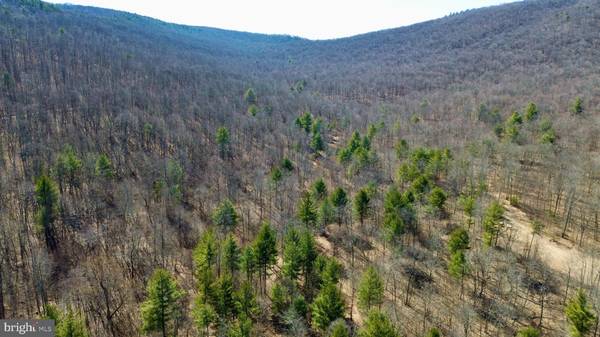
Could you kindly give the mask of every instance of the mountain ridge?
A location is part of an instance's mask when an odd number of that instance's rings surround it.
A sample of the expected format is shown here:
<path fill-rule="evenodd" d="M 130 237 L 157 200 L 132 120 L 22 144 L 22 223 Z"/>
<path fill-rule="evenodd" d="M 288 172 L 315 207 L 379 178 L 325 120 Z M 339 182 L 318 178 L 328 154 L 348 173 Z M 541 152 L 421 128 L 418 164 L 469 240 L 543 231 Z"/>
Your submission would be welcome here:
<path fill-rule="evenodd" d="M 593 270 L 600 246 L 600 163 L 597 155 L 600 148 L 600 4 L 595 0 L 535 0 L 476 10 L 416 25 L 336 40 L 322 41 L 179 26 L 127 13 L 76 6 L 54 6 L 35 0 L 0 0 L 0 318 L 58 316 L 61 335 L 68 326 L 90 331 L 78 336 L 125 337 L 152 335 L 159 282 L 171 289 L 170 307 L 182 315 L 169 318 L 162 335 L 250 337 L 259 336 L 326 336 L 333 319 L 339 336 L 364 335 L 382 326 L 393 336 L 418 337 L 443 334 L 448 337 L 537 335 L 563 337 L 571 325 L 564 306 L 572 301 L 576 287 L 585 291 L 594 310 L 600 313 L 600 289 Z M 550 251 L 560 249 L 560 261 L 553 261 Z M 538 251 L 536 245 L 554 242 Z"/>

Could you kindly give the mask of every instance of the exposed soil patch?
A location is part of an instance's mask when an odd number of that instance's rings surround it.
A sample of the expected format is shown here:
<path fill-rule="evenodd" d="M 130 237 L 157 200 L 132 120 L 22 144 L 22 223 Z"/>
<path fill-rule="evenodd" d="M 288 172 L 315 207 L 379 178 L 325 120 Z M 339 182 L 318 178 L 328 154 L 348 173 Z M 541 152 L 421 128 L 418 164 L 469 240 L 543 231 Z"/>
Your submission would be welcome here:
<path fill-rule="evenodd" d="M 592 262 L 592 257 L 587 255 L 569 241 L 558 237 L 549 237 L 547 232 L 535 236 L 531 254 L 535 254 L 542 261 L 554 270 L 565 274 L 572 273 L 580 273 L 586 270 L 586 266 Z M 518 208 L 510 205 L 508 202 L 504 201 L 504 206 L 506 210 L 505 217 L 510 230 L 514 231 L 513 235 L 516 243 L 513 247 L 515 251 L 525 253 L 532 239 L 532 221 L 527 214 Z"/>

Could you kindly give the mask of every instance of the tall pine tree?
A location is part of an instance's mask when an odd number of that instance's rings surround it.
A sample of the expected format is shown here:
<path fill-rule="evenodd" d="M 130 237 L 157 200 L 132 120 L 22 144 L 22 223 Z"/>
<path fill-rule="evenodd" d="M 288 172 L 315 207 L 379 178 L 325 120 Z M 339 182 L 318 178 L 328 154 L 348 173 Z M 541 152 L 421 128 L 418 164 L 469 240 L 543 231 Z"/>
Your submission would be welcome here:
<path fill-rule="evenodd" d="M 277 252 L 276 245 L 276 232 L 271 228 L 270 224 L 265 222 L 261 227 L 254 242 L 254 247 L 255 259 L 261 282 L 260 282 L 262 293 L 264 293 L 266 289 L 266 282 L 269 269 L 275 264 Z"/>
<path fill-rule="evenodd" d="M 359 285 L 358 294 L 358 305 L 363 311 L 367 312 L 375 306 L 379 307 L 383 302 L 384 289 L 383 282 L 380 276 L 373 266 L 369 266 L 363 274 Z"/>
<path fill-rule="evenodd" d="M 313 327 L 321 331 L 325 331 L 333 321 L 343 317 L 345 304 L 340 291 L 335 284 L 326 284 L 321 290 L 315 299 L 311 306 L 312 322 Z"/>
<path fill-rule="evenodd" d="M 345 320 L 340 319 L 335 321 L 335 322 L 331 324 L 329 337 L 350 337 L 349 329 L 344 321 Z"/>
<path fill-rule="evenodd" d="M 240 267 L 240 249 L 232 235 L 228 235 L 222 245 L 222 255 L 221 261 L 223 269 L 232 275 L 236 274 Z"/>
<path fill-rule="evenodd" d="M 56 337 L 87 337 L 90 335 L 85 324 L 85 320 L 80 316 L 82 315 L 74 313 L 70 307 L 67 311 L 66 315 L 60 319 L 56 326 Z"/>
<path fill-rule="evenodd" d="M 361 225 L 363 225 L 365 219 L 369 216 L 370 210 L 370 204 L 371 200 L 367 189 L 363 188 L 357 194 L 354 199 L 353 205 L 356 218 L 358 219 Z"/>
<path fill-rule="evenodd" d="M 337 187 L 333 192 L 330 197 L 331 203 L 335 209 L 336 217 L 338 225 L 341 225 L 344 217 L 345 211 L 348 201 L 348 197 L 346 192 L 342 187 Z"/>
<path fill-rule="evenodd" d="M 37 180 L 35 187 L 35 196 L 38 207 L 37 222 L 38 230 L 43 233 L 47 248 L 52 251 L 56 250 L 58 245 L 58 240 L 55 222 L 58 211 L 58 199 L 59 197 L 56 185 L 49 177 L 44 175 Z"/>
<path fill-rule="evenodd" d="M 309 192 L 303 192 L 298 208 L 298 217 L 304 225 L 309 226 L 313 226 L 316 224 L 317 218 L 316 208 L 314 203 L 313 198 Z"/>
<path fill-rule="evenodd" d="M 396 329 L 390 321 L 388 317 L 379 310 L 374 309 L 370 311 L 363 325 L 360 329 L 358 335 L 360 337 L 398 337 L 400 336 Z"/>
<path fill-rule="evenodd" d="M 591 329 L 596 320 L 596 317 L 588 304 L 586 295 L 580 288 L 572 299 L 570 299 L 565 309 L 565 313 L 570 326 L 570 333 L 572 337 L 584 337 Z"/>
<path fill-rule="evenodd" d="M 142 326 L 142 330 L 147 333 L 150 332 L 160 332 L 162 337 L 164 337 L 176 335 L 176 328 L 174 321 L 179 318 L 181 311 L 181 306 L 180 299 L 184 296 L 176 282 L 167 270 L 157 268 L 147 283 L 147 299 L 141 304 Z"/>
<path fill-rule="evenodd" d="M 237 226 L 238 220 L 238 215 L 232 203 L 229 199 L 224 199 L 226 200 L 222 201 L 212 214 L 212 219 L 214 224 L 220 227 L 223 231 L 228 232 L 232 230 Z"/>

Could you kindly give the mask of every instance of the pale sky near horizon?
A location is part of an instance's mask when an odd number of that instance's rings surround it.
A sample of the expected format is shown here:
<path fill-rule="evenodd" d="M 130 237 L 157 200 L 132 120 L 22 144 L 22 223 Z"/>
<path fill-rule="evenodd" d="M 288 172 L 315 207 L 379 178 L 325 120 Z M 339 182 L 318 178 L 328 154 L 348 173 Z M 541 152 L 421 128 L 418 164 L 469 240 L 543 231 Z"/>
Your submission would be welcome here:
<path fill-rule="evenodd" d="M 294 1 L 284 0 L 216 0 L 212 1 L 200 0 L 76 0 L 48 0 L 53 3 L 67 3 L 100 7 L 121 10 L 147 16 L 174 23 L 198 26 L 204 26 L 268 34 L 285 34 L 314 39 L 324 39 L 344 37 L 390 28 L 398 27 L 442 17 L 449 14 L 469 9 L 496 5 L 516 1 L 512 0 L 377 0 L 362 1 L 346 0 L 298 0 Z"/>

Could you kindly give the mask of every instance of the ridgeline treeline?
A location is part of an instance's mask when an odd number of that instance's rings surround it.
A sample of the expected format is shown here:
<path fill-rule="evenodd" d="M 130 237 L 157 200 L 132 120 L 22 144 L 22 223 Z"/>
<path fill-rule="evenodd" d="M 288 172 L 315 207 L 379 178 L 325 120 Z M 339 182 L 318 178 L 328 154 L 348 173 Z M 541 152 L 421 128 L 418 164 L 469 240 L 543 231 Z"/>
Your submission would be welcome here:
<path fill-rule="evenodd" d="M 453 14 L 439 20 L 337 40 L 318 41 L 176 25 L 123 12 L 70 5 L 54 5 L 34 0 L 0 0 L 0 318 L 46 317 L 57 321 L 57 336 L 336 336 L 380 337 L 491 336 L 599 336 L 600 296 L 600 101 L 597 93 L 600 76 L 600 5 L 593 0 L 533 0 Z"/>

